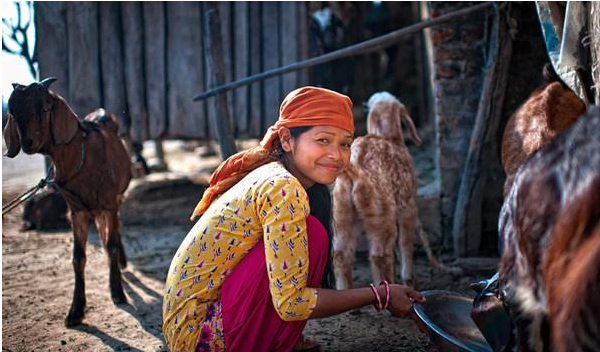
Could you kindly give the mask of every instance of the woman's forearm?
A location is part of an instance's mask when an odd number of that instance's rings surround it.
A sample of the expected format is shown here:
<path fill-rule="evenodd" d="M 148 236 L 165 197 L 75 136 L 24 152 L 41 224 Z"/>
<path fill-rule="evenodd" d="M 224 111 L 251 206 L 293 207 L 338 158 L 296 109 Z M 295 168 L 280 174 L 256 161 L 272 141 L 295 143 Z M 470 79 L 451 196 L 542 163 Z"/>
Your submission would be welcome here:
<path fill-rule="evenodd" d="M 318 295 L 317 303 L 310 317 L 311 318 L 321 318 L 330 316 L 376 303 L 376 298 L 370 286 L 365 288 L 349 289 L 343 290 L 323 289 L 321 288 L 317 289 Z M 386 295 L 384 286 L 381 285 L 376 287 L 380 297 L 384 301 Z"/>

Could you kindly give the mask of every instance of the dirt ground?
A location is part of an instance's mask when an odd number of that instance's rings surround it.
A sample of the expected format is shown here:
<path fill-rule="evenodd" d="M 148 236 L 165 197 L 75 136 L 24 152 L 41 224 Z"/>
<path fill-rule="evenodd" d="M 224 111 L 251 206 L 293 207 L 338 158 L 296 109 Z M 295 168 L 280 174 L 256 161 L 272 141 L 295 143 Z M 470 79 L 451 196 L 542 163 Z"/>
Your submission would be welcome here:
<path fill-rule="evenodd" d="M 123 239 L 129 262 L 123 273 L 125 291 L 130 304 L 115 306 L 111 301 L 108 286 L 108 262 L 97 233 L 91 229 L 87 250 L 86 282 L 87 308 L 83 325 L 73 328 L 65 328 L 64 321 L 72 296 L 74 277 L 71 262 L 73 239 L 70 230 L 46 231 L 21 231 L 21 207 L 2 217 L 2 351 L 165 351 L 165 346 L 161 331 L 161 308 L 163 284 L 171 258 L 192 224 L 172 224 L 156 221 L 139 224 L 124 218 Z M 378 313 L 372 307 L 362 308 L 361 314 L 344 314 L 334 317 L 309 321 L 304 335 L 318 341 L 325 351 L 430 351 L 432 347 L 427 336 L 419 331 L 412 320 L 394 318 L 388 312 Z M 2 159 L 3 167 L 2 199 L 4 203 L 36 183 L 43 174 L 42 159 L 27 157 L 16 160 Z M 424 257 L 416 258 L 416 275 L 419 290 L 445 289 L 471 294 L 468 284 L 480 278 L 469 276 L 455 278 L 432 269 Z M 194 153 L 180 154 L 167 153 L 169 167 L 185 172 L 207 168 L 206 164 L 200 165 Z M 355 282 L 358 287 L 367 285 L 370 281 L 367 253 L 359 251 L 355 265 Z M 152 206 L 152 213 L 160 215 L 160 209 L 168 210 L 173 205 L 166 199 Z M 214 164 L 218 159 L 214 158 L 205 160 Z"/>

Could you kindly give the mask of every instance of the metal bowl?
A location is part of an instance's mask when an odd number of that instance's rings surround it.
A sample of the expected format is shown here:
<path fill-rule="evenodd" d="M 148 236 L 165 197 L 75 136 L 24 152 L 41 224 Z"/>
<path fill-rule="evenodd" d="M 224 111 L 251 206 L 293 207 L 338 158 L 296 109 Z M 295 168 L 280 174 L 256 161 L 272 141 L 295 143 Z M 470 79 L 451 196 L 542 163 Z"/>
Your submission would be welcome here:
<path fill-rule="evenodd" d="M 434 346 L 441 352 L 460 351 L 478 352 L 483 351 L 488 352 L 494 352 L 470 316 L 473 300 L 470 298 L 451 291 L 433 290 L 420 292 L 425 296 L 426 300 L 424 304 L 414 304 L 413 309 L 420 322 L 420 328 L 425 330 Z"/>

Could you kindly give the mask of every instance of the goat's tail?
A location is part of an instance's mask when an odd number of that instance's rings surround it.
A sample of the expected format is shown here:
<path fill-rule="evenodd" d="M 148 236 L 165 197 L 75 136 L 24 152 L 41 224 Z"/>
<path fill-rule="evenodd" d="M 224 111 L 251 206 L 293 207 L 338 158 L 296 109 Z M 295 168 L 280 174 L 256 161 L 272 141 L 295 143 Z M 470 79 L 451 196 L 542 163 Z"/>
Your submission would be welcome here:
<path fill-rule="evenodd" d="M 423 228 L 420 220 L 418 221 L 417 230 L 420 238 L 428 258 L 433 267 L 440 270 L 451 274 L 455 276 L 459 276 L 464 274 L 462 269 L 456 266 L 449 266 L 442 263 L 438 261 L 438 260 L 433 253 L 430 246 L 428 235 Z"/>

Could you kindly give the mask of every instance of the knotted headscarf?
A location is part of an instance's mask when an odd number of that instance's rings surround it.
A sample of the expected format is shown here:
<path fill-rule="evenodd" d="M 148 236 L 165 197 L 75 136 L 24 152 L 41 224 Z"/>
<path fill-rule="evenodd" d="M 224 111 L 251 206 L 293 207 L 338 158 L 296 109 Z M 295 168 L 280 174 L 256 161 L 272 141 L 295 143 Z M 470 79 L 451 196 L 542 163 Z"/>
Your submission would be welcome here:
<path fill-rule="evenodd" d="M 281 127 L 328 126 L 338 127 L 354 134 L 354 125 L 352 111 L 352 103 L 349 97 L 327 89 L 307 86 L 295 90 L 289 93 L 281 104 L 278 121 L 267 130 L 259 145 L 249 150 L 240 152 L 230 157 L 221 164 L 212 175 L 209 184 L 209 188 L 205 191 L 201 200 L 194 210 L 190 220 L 193 220 L 204 213 L 215 199 L 237 183 L 251 171 L 273 160 L 272 156 L 275 146 L 274 142 L 278 137 L 278 132 Z"/>

